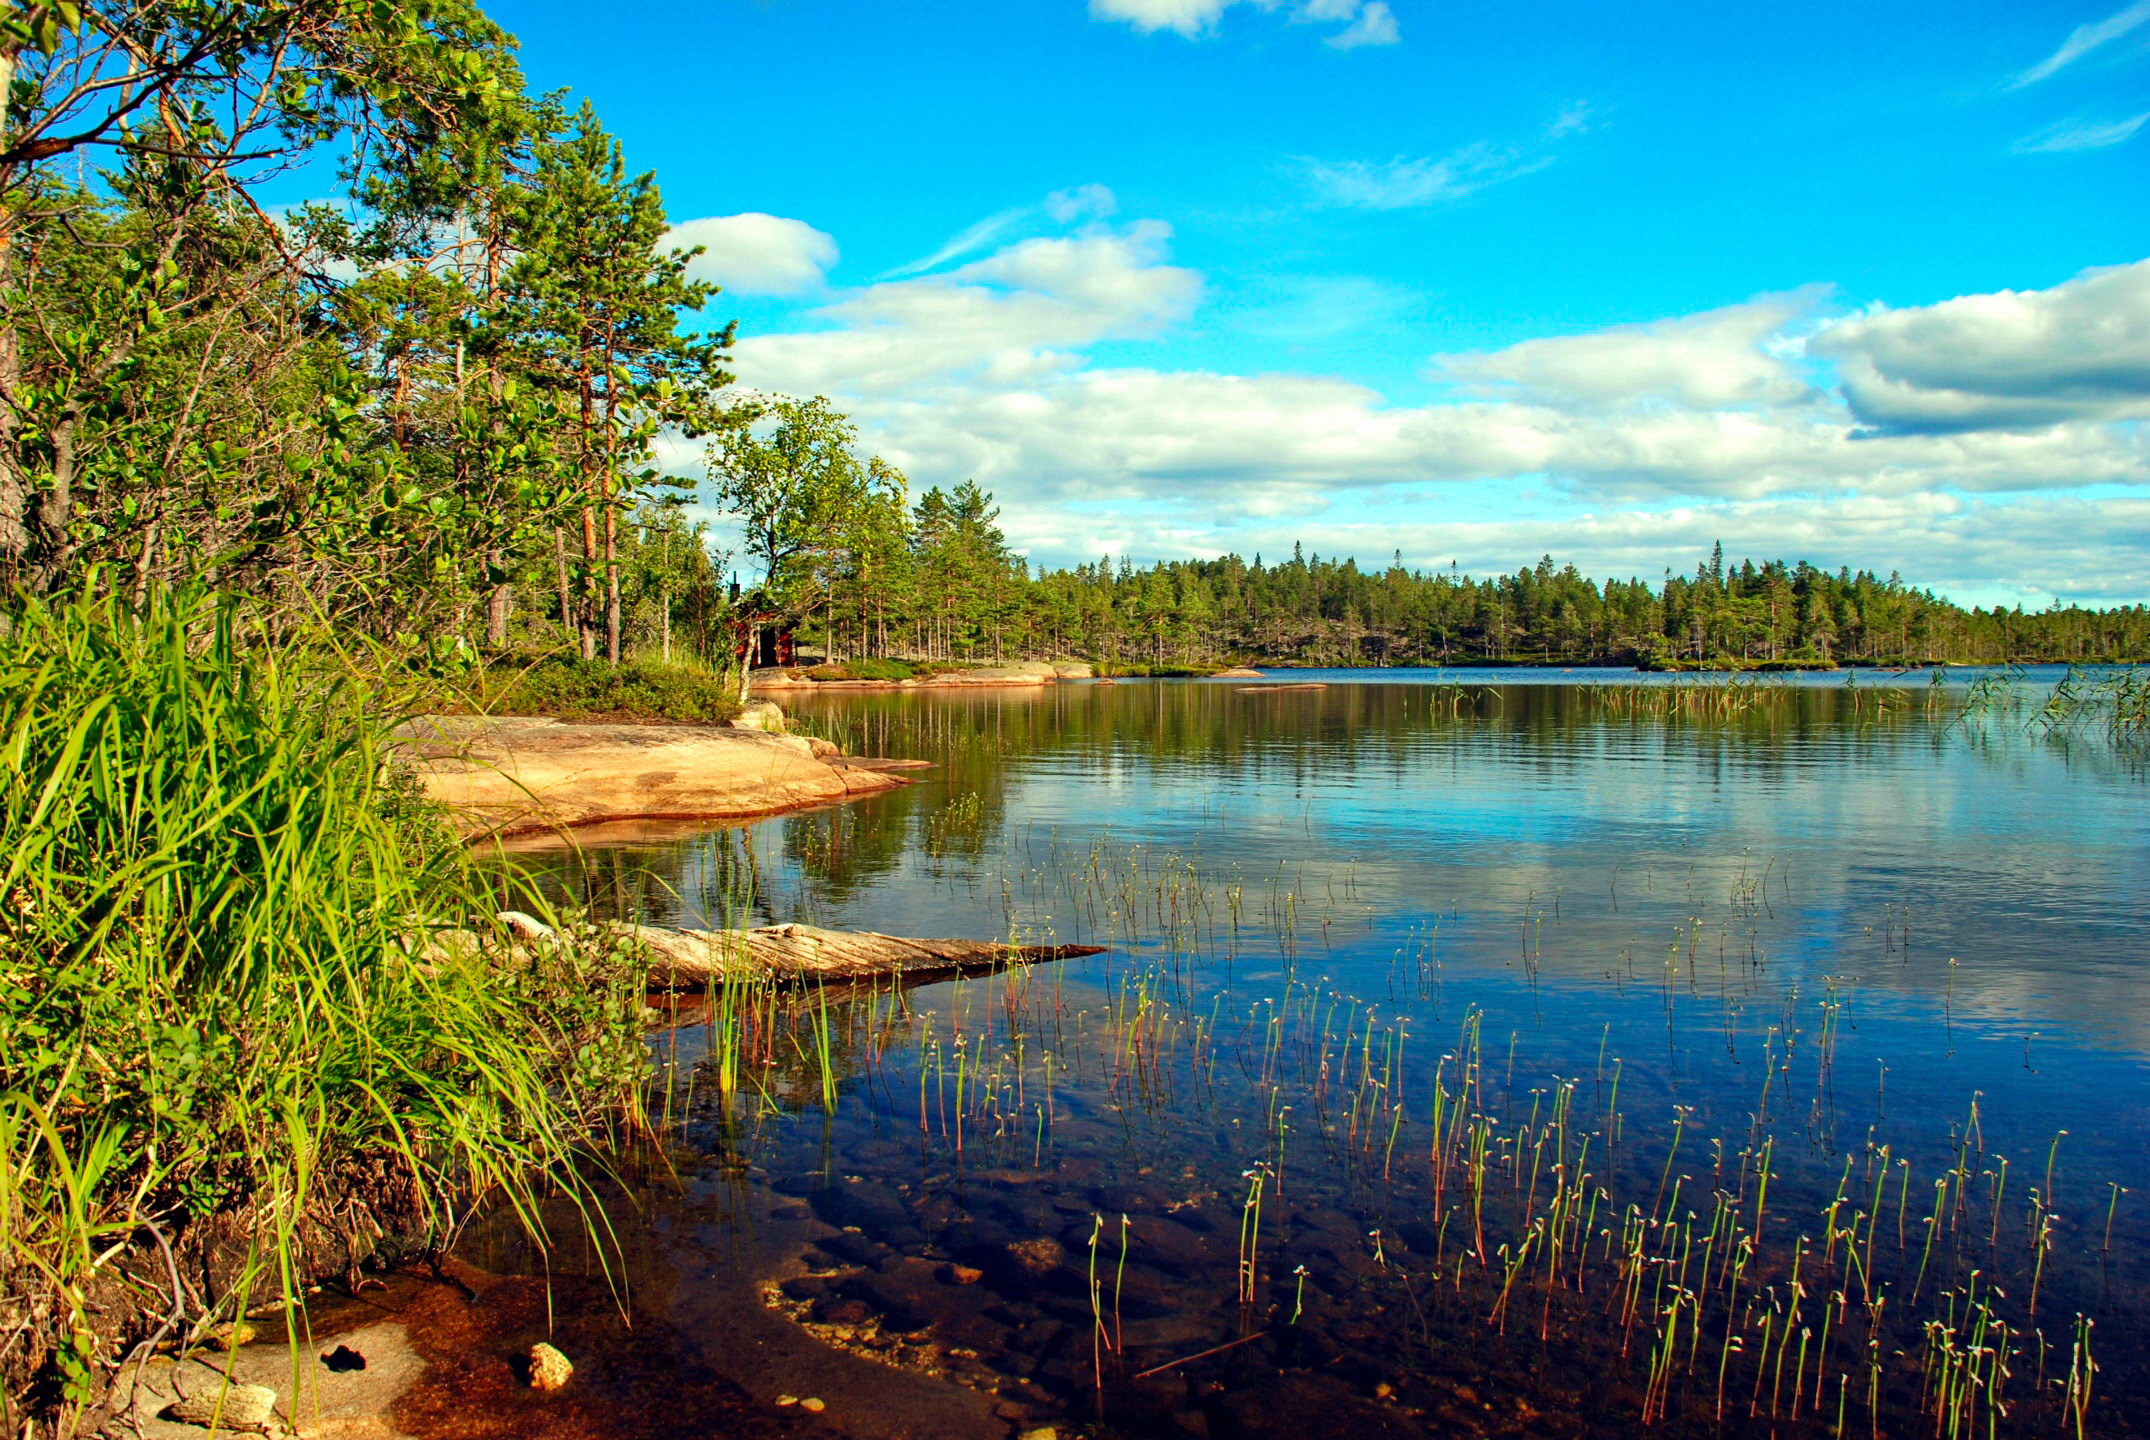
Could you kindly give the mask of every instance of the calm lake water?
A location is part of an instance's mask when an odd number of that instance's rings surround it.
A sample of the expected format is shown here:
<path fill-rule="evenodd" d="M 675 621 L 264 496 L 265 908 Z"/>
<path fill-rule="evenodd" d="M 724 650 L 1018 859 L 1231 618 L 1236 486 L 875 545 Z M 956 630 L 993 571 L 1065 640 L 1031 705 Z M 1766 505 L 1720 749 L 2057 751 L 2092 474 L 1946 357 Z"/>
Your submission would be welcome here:
<path fill-rule="evenodd" d="M 1102 956 L 870 996 L 693 999 L 656 1041 L 678 1183 L 651 1183 L 622 1231 L 639 1311 L 760 1401 L 828 1391 L 824 1433 L 1006 1435 L 1042 1425 L 1128 1436 L 1731 1434 L 2139 1434 L 2150 1430 L 2144 1285 L 2150 1241 L 2149 745 L 2113 738 L 2095 713 L 2039 723 L 2056 672 L 2019 675 L 2005 697 L 1985 675 L 1806 677 L 1750 695 L 1600 673 L 1290 672 L 1329 689 L 1255 692 L 1218 680 L 786 698 L 805 725 L 854 751 L 936 761 L 910 789 L 746 827 L 584 831 L 579 852 L 528 850 L 518 861 L 608 911 L 690 926 L 795 921 L 896 933 L 1107 945 Z"/>

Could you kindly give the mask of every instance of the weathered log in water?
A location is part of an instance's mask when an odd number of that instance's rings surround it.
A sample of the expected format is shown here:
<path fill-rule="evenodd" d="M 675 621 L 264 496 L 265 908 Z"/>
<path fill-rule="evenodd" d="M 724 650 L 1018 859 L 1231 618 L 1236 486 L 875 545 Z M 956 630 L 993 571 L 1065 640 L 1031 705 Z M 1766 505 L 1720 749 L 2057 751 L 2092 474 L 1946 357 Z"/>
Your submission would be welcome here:
<path fill-rule="evenodd" d="M 869 932 L 842 932 L 804 924 L 787 924 L 754 929 L 704 930 L 622 925 L 617 928 L 646 947 L 654 957 L 652 984 L 696 989 L 714 982 L 745 980 L 793 981 L 811 984 L 991 971 L 1010 964 L 1051 961 L 1101 953 L 1105 947 L 1090 945 L 1020 946 L 1001 941 L 898 937 Z"/>

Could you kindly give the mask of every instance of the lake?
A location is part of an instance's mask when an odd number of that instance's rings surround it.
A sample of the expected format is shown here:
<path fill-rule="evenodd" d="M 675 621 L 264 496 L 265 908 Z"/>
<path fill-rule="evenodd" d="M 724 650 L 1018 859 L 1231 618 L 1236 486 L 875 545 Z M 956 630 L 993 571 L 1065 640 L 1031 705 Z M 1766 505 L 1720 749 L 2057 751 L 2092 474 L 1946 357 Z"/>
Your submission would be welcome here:
<path fill-rule="evenodd" d="M 785 696 L 801 725 L 857 752 L 934 760 L 915 786 L 861 803 L 738 827 L 605 826 L 517 861 L 600 911 L 692 926 L 793 921 L 894 933 L 1106 945 L 1103 955 L 888 993 L 684 997 L 654 1042 L 669 1168 L 621 1228 L 637 1311 L 770 1405 L 812 1384 L 836 1433 L 1188 1436 L 1715 1434 L 2138 1434 L 2150 1429 L 2144 1286 L 2150 1235 L 2150 994 L 2140 971 L 2150 919 L 2150 745 L 2113 730 L 2098 706 L 2049 705 L 2062 672 L 1804 676 L 1753 685 L 1592 672 L 1290 672 L 1326 690 L 1250 690 L 1251 681 L 1131 681 L 1025 690 Z M 499 1238 L 475 1252 L 510 1269 L 529 1252 Z"/>

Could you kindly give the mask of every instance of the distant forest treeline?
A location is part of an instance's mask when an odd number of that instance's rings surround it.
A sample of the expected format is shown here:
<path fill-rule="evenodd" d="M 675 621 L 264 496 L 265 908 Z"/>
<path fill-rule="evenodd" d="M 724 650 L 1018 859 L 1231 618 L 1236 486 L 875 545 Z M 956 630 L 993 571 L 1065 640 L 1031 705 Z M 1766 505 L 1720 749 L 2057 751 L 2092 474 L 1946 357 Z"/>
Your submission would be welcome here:
<path fill-rule="evenodd" d="M 1034 572 L 1006 543 L 991 496 L 968 483 L 949 493 L 933 488 L 908 509 L 892 494 L 847 525 L 831 525 L 778 561 L 759 596 L 767 614 L 794 626 L 805 652 L 834 659 L 978 660 L 1076 654 L 1121 667 L 1199 666 L 1241 661 L 1318 665 L 1521 663 L 1586 664 L 1836 664 L 2070 662 L 2133 660 L 2150 655 L 2150 607 L 2017 609 L 1964 607 L 1891 576 L 1781 561 L 1726 563 L 1720 547 L 1691 573 L 1599 583 L 1548 557 L 1513 574 L 1483 577 L 1301 554 L 1279 562 L 1233 556 L 1136 566 L 1124 558 Z M 696 616 L 722 616 L 716 557 L 706 557 L 691 601 Z M 703 554 L 699 529 L 665 543 L 673 553 Z M 694 647 L 719 660 L 724 637 L 711 630 Z M 664 619 L 643 610 L 637 633 L 653 639 Z"/>

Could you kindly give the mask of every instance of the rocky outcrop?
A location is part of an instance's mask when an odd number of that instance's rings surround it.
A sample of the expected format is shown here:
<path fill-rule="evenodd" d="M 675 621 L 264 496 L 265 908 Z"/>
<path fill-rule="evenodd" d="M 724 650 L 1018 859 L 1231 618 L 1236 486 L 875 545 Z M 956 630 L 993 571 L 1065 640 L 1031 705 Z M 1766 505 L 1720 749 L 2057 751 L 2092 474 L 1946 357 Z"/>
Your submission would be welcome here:
<path fill-rule="evenodd" d="M 724 727 L 567 724 L 549 719 L 512 717 L 431 717 L 403 726 L 398 743 L 429 797 L 448 805 L 465 835 L 507 835 L 601 821 L 643 818 L 746 818 L 870 795 L 908 783 L 871 762 L 853 764 L 833 754 L 835 747 L 803 737 Z"/>
<path fill-rule="evenodd" d="M 1043 686 L 1056 679 L 1051 667 L 1038 662 L 1019 662 L 1014 664 L 943 672 L 903 682 L 903 688 L 960 688 L 978 686 Z"/>
<path fill-rule="evenodd" d="M 748 683 L 756 693 L 813 690 L 894 690 L 1042 686 L 1058 680 L 1092 679 L 1094 668 L 1086 662 L 1060 661 L 1014 661 L 1003 664 L 945 671 L 899 680 L 819 679 L 810 671 L 771 669 L 752 672 Z"/>
<path fill-rule="evenodd" d="M 1263 679 L 1267 678 L 1262 671 L 1244 666 L 1235 666 L 1214 673 L 1210 678 L 1215 679 Z"/>

